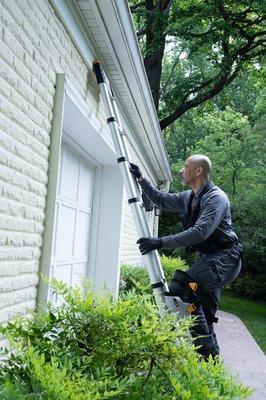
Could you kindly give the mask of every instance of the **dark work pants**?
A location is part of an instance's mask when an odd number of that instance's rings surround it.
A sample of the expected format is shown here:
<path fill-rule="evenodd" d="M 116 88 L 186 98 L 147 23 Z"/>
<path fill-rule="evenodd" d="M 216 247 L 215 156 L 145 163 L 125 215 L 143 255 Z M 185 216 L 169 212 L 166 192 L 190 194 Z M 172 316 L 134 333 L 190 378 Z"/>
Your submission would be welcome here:
<path fill-rule="evenodd" d="M 200 343 L 202 346 L 200 352 L 204 355 L 214 354 L 219 354 L 219 348 L 215 334 L 211 317 L 214 317 L 217 310 L 221 294 L 222 288 L 227 284 L 234 280 L 238 275 L 241 269 L 242 263 L 240 257 L 240 250 L 238 245 L 234 245 L 229 249 L 220 250 L 211 254 L 201 254 L 198 259 L 186 272 L 192 280 L 198 283 L 201 302 L 201 304 L 195 313 L 197 316 L 197 320 L 192 330 L 192 336 L 205 335 L 210 335 Z"/>

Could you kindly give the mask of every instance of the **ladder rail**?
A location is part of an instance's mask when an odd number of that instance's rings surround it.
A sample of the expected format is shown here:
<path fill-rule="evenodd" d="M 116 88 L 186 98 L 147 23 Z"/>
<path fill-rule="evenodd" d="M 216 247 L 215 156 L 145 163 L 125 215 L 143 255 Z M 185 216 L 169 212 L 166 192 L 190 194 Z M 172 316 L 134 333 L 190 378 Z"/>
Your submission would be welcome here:
<path fill-rule="evenodd" d="M 132 211 L 134 220 L 139 237 L 151 237 L 151 233 L 146 213 L 142 204 L 142 199 L 139 186 L 136 180 L 130 172 L 130 156 L 125 139 L 125 133 L 123 130 L 112 89 L 102 69 L 99 61 L 95 60 L 93 64 L 93 69 L 96 76 L 100 91 L 104 104 L 107 116 L 107 121 L 109 126 L 117 157 L 118 164 L 121 172 L 123 181 L 125 185 L 128 198 L 128 202 Z M 169 312 L 179 313 L 179 316 L 188 317 L 195 308 L 195 304 L 186 303 L 178 296 L 170 294 L 168 287 L 160 260 L 158 252 L 154 250 L 144 255 L 146 262 L 146 266 L 155 300 L 159 313 L 162 317 Z"/>
<path fill-rule="evenodd" d="M 130 160 L 130 156 L 126 143 L 126 138 L 127 136 L 122 127 L 122 125 L 120 117 L 118 111 L 116 102 L 115 97 L 113 93 L 111 85 L 110 86 L 109 84 L 108 89 L 110 89 L 111 99 L 111 101 L 115 118 L 120 128 L 120 133 L 122 137 L 122 142 L 124 146 L 124 154 L 128 161 Z M 140 232 L 142 232 L 142 235 L 145 231 L 145 237 L 149 237 L 152 236 L 148 222 L 146 212 L 144 206 L 140 207 L 140 208 L 142 215 L 142 220 L 145 225 L 144 229 L 145 230 Z M 150 257 L 155 258 L 157 258 L 150 261 L 154 264 L 155 263 L 161 267 L 160 259 L 157 251 L 156 251 L 151 254 Z M 164 292 L 168 292 L 168 287 L 164 274 L 163 270 L 162 268 L 161 277 L 161 281 L 163 282 L 164 286 Z M 133 178 L 133 183 L 135 184 L 135 188 L 138 193 L 139 193 L 140 199 L 142 199 L 139 186 L 136 179 Z M 134 218 L 134 221 L 136 221 L 136 218 Z"/>
<path fill-rule="evenodd" d="M 151 236 L 150 228 L 148 222 L 146 214 L 141 203 L 141 195 L 139 189 L 139 187 L 129 169 L 129 155 L 116 105 L 114 98 L 106 81 L 106 77 L 102 70 L 100 63 L 98 61 L 94 61 L 94 65 L 93 67 L 97 80 L 107 116 L 107 120 L 113 141 L 117 158 L 123 181 L 125 185 L 128 198 L 128 202 L 132 210 L 134 220 L 139 237 L 147 237 Z M 162 316 L 168 312 L 168 308 L 166 304 L 164 293 L 169 291 L 158 253 L 155 249 L 145 255 L 146 266 L 156 302 L 160 315 Z"/>

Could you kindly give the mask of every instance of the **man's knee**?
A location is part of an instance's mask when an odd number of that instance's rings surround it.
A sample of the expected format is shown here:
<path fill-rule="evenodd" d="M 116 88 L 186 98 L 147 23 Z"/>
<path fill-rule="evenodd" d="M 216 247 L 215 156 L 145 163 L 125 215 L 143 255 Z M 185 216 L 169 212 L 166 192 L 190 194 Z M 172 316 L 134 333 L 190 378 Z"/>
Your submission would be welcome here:
<path fill-rule="evenodd" d="M 196 296 L 197 283 L 191 279 L 187 273 L 181 270 L 176 270 L 174 275 L 170 284 L 169 293 L 170 291 L 171 295 L 178 296 L 182 299 L 181 300 L 187 303 L 197 303 L 199 300 L 197 294 Z"/>

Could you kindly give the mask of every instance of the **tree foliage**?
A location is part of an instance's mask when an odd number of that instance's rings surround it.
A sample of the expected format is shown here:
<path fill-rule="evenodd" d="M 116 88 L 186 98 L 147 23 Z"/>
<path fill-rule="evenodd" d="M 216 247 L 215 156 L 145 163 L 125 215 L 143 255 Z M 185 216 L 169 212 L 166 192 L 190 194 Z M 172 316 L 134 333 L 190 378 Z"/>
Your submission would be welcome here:
<path fill-rule="evenodd" d="M 241 71 L 246 70 L 250 64 L 258 62 L 265 51 L 265 35 L 266 31 L 263 25 L 265 8 L 264 2 L 256 0 L 245 1 L 227 0 L 181 0 L 130 0 L 129 4 L 133 15 L 146 70 L 156 108 L 159 112 L 161 128 L 164 129 L 189 110 L 203 103 L 217 95 L 235 79 Z"/>

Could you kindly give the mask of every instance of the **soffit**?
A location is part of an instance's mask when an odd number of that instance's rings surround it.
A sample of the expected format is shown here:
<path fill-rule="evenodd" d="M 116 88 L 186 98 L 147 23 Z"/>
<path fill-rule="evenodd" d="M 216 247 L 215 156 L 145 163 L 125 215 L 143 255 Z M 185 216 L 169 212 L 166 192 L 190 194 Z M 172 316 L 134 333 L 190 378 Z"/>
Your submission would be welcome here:
<path fill-rule="evenodd" d="M 137 42 L 131 20 L 128 19 L 129 14 L 126 2 L 123 0 L 77 0 L 76 3 L 90 33 L 90 37 L 105 68 L 105 72 L 112 83 L 119 105 L 124 111 L 130 124 L 133 128 L 134 138 L 147 156 L 147 160 L 149 168 L 155 175 L 158 180 L 171 180 L 171 174 L 167 154 L 161 136 L 159 124 L 152 100 L 143 64 L 139 52 Z"/>

